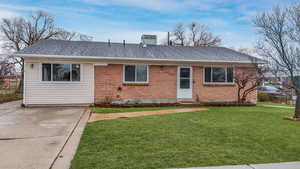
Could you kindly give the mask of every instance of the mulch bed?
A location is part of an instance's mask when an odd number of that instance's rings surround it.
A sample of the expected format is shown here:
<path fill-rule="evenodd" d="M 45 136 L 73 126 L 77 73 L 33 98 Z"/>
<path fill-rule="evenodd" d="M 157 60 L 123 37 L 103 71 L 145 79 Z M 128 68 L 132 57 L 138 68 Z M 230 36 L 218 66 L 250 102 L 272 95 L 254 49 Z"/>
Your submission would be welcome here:
<path fill-rule="evenodd" d="M 110 108 L 127 108 L 142 107 L 164 107 L 177 106 L 181 106 L 181 105 L 177 103 L 171 104 L 170 103 L 166 104 L 117 104 L 101 103 L 95 103 L 96 108 L 97 107 Z"/>
<path fill-rule="evenodd" d="M 171 103 L 157 104 L 118 104 L 100 103 L 95 103 L 95 107 L 114 108 L 123 108 L 140 107 L 168 107 L 173 106 L 190 107 L 207 106 L 256 106 L 256 104 L 248 102 L 244 103 L 230 102 L 194 102 L 196 103 L 184 104 L 177 103 L 169 104 Z"/>
<path fill-rule="evenodd" d="M 288 117 L 284 117 L 283 120 L 297 121 L 300 121 L 300 118 Z"/>

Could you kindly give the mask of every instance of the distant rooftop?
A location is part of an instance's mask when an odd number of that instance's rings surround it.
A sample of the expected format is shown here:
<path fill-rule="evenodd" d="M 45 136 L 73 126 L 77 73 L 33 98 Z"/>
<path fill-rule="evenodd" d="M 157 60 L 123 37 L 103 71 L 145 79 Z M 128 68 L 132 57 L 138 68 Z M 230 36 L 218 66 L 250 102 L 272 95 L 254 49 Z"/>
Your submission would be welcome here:
<path fill-rule="evenodd" d="M 16 54 L 22 56 L 45 56 L 47 57 L 56 56 L 83 57 L 90 58 L 88 57 L 99 58 L 134 59 L 161 60 L 170 60 L 204 62 L 233 62 L 250 63 L 254 61 L 259 62 L 264 62 L 257 58 L 238 52 L 228 48 L 222 47 L 201 47 L 179 46 L 150 45 L 144 46 L 141 44 L 130 44 L 101 42 L 89 41 L 77 41 L 55 40 L 42 40 L 37 43 L 20 51 L 15 53 Z"/>

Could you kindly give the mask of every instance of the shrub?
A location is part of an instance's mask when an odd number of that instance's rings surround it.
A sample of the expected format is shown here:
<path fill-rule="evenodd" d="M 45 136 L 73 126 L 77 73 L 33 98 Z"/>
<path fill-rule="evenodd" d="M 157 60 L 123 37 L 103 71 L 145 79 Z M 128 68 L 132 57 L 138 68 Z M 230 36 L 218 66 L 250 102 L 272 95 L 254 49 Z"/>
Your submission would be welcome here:
<path fill-rule="evenodd" d="M 0 94 L 0 103 L 2 103 L 12 101 L 18 100 L 22 99 L 22 95 L 21 95 L 17 93 L 14 93 L 10 94 Z"/>
<path fill-rule="evenodd" d="M 259 92 L 258 93 L 258 101 L 270 101 L 270 98 L 268 94 L 267 93 Z"/>

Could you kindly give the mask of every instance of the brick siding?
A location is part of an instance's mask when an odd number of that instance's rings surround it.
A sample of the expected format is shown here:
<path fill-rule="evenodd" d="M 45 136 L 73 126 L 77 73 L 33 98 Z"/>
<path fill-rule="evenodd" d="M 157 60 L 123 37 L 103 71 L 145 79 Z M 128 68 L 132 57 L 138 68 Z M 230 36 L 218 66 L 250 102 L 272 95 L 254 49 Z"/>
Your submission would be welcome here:
<path fill-rule="evenodd" d="M 118 64 L 114 64 L 106 66 L 95 66 L 95 103 L 103 102 L 108 101 L 111 99 L 176 99 L 177 95 L 177 66 L 169 66 L 149 65 L 149 84 L 123 84 L 123 65 Z M 235 84 L 227 85 L 207 85 L 203 84 L 203 67 L 197 66 L 193 66 L 193 99 L 217 101 L 230 101 L 237 100 L 237 87 Z M 253 71 L 253 68 L 234 68 L 234 71 Z M 256 102 L 256 92 L 253 92 L 249 97 L 250 101 Z"/>

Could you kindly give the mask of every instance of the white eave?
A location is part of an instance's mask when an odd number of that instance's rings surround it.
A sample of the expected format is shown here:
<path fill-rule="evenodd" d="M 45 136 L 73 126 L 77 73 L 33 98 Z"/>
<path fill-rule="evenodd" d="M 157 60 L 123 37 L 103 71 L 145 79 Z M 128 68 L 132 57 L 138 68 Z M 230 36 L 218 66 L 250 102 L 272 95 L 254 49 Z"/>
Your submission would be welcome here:
<path fill-rule="evenodd" d="M 203 63 L 204 62 L 209 63 L 213 62 L 214 63 L 249 63 L 254 63 L 250 61 L 229 61 L 211 60 L 191 60 L 173 59 L 167 59 L 149 58 L 137 58 L 119 57 L 112 57 L 94 56 L 75 56 L 57 55 L 51 55 L 33 54 L 12 54 L 12 55 L 26 58 L 27 57 L 42 58 L 40 57 L 48 58 L 52 58 L 71 59 L 94 59 L 105 60 L 103 59 L 110 60 L 131 61 L 155 61 L 174 62 L 199 62 Z M 266 62 L 261 61 L 259 62 L 254 62 L 257 63 L 262 64 Z"/>

